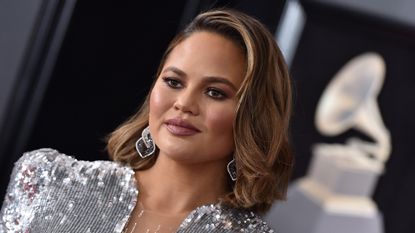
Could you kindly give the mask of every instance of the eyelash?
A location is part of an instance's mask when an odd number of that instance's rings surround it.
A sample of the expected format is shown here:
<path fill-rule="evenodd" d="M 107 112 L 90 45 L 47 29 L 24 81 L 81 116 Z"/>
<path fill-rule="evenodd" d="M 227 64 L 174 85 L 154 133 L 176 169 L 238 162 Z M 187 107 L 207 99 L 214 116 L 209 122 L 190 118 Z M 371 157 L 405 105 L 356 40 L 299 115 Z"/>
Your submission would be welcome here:
<path fill-rule="evenodd" d="M 181 88 L 181 86 L 180 87 L 176 85 L 181 85 L 181 83 L 181 82 L 177 80 L 172 78 L 164 77 L 163 80 L 170 88 L 177 89 Z"/>
<path fill-rule="evenodd" d="M 226 94 L 222 91 L 215 88 L 208 88 L 206 92 L 206 94 L 212 98 L 216 99 L 217 100 L 223 100 L 227 98 Z M 209 92 L 213 92 L 217 93 L 214 95 L 219 94 L 219 96 L 214 96 L 210 94 L 208 94 Z"/>
<path fill-rule="evenodd" d="M 208 87 L 205 93 L 205 94 L 212 98 L 216 100 L 223 100 L 227 98 L 227 95 L 222 91 L 216 88 Z M 174 79 L 175 78 L 164 77 L 163 80 L 165 82 L 167 86 L 173 89 L 179 89 L 183 87 L 182 83 L 178 80 Z M 212 96 L 212 92 L 214 93 Z M 220 96 L 217 96 L 218 95 Z"/>

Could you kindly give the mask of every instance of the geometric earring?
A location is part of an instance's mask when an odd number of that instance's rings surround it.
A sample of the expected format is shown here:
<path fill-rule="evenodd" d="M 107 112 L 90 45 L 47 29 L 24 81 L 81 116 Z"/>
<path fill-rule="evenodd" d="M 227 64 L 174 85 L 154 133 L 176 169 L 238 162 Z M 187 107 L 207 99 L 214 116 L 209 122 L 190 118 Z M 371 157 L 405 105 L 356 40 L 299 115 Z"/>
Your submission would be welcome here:
<path fill-rule="evenodd" d="M 136 149 L 139 154 L 141 158 L 145 158 L 154 154 L 155 150 L 155 145 L 151 136 L 149 126 L 147 126 L 142 132 L 142 137 L 141 137 L 137 140 L 135 145 Z"/>
<path fill-rule="evenodd" d="M 230 177 L 232 181 L 236 181 L 237 180 L 237 176 L 236 163 L 234 157 L 227 165 L 227 170 Z"/>

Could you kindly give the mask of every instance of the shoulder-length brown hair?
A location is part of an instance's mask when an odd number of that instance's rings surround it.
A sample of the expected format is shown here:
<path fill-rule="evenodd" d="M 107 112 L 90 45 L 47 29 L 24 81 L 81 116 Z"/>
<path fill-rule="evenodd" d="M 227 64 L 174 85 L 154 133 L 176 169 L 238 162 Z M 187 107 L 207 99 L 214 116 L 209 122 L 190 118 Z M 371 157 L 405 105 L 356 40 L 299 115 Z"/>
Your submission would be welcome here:
<path fill-rule="evenodd" d="M 241 48 L 244 53 L 246 62 L 246 72 L 243 83 L 237 94 L 238 102 L 233 128 L 235 147 L 234 154 L 237 170 L 237 180 L 232 186 L 229 193 L 221 199 L 223 203 L 239 208 L 245 208 L 260 212 L 268 210 L 274 201 L 285 198 L 288 184 L 293 166 L 293 157 L 290 146 L 288 132 L 292 103 L 292 97 L 290 80 L 286 64 L 272 34 L 257 20 L 243 13 L 228 9 L 215 9 L 200 14 L 180 33 L 174 38 L 163 55 L 157 72 L 156 80 L 160 73 L 166 60 L 173 48 L 195 32 L 206 31 L 216 33 L 230 39 Z M 140 159 L 135 149 L 135 142 L 141 135 L 141 131 L 148 125 L 149 113 L 149 94 L 138 112 L 109 135 L 107 149 L 113 160 L 125 163 L 137 170 L 143 170 L 152 166 L 157 158 L 157 154 L 147 159 Z"/>

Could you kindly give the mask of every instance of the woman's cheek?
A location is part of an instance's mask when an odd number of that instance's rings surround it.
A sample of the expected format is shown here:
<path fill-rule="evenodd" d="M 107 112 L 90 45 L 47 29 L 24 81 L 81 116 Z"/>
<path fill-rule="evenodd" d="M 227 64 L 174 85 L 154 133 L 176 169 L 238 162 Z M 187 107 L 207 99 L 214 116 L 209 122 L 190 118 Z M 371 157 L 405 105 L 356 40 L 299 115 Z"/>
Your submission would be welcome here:
<path fill-rule="evenodd" d="M 215 129 L 215 131 L 223 133 L 232 133 L 233 123 L 234 118 L 235 114 L 233 110 L 234 106 L 224 106 L 220 108 L 217 108 L 213 111 L 208 111 L 207 121 L 210 126 Z"/>
<path fill-rule="evenodd" d="M 169 101 L 171 101 L 171 97 L 168 97 L 164 91 L 163 93 L 162 87 L 158 86 L 161 84 L 159 84 L 155 86 L 151 93 L 150 100 L 150 114 L 154 114 L 155 116 L 159 116 L 165 111 L 168 109 Z"/>

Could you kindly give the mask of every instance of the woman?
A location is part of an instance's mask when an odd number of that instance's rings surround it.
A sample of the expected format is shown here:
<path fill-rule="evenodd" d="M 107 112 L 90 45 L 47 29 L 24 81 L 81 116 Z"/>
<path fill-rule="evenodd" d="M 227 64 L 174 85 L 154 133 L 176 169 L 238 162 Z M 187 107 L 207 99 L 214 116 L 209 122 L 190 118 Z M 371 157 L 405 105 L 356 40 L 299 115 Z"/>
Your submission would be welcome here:
<path fill-rule="evenodd" d="M 273 202 L 285 197 L 293 160 L 288 140 L 288 129 L 291 107 L 291 93 L 289 76 L 282 56 L 272 36 L 260 22 L 244 14 L 233 10 L 210 10 L 200 14 L 171 42 L 162 59 L 150 92 L 140 110 L 108 137 L 108 151 L 113 161 L 80 161 L 51 149 L 42 149 L 26 153 L 16 164 L 1 213 L 0 232 L 274 232 L 258 215 L 267 211 Z"/>

